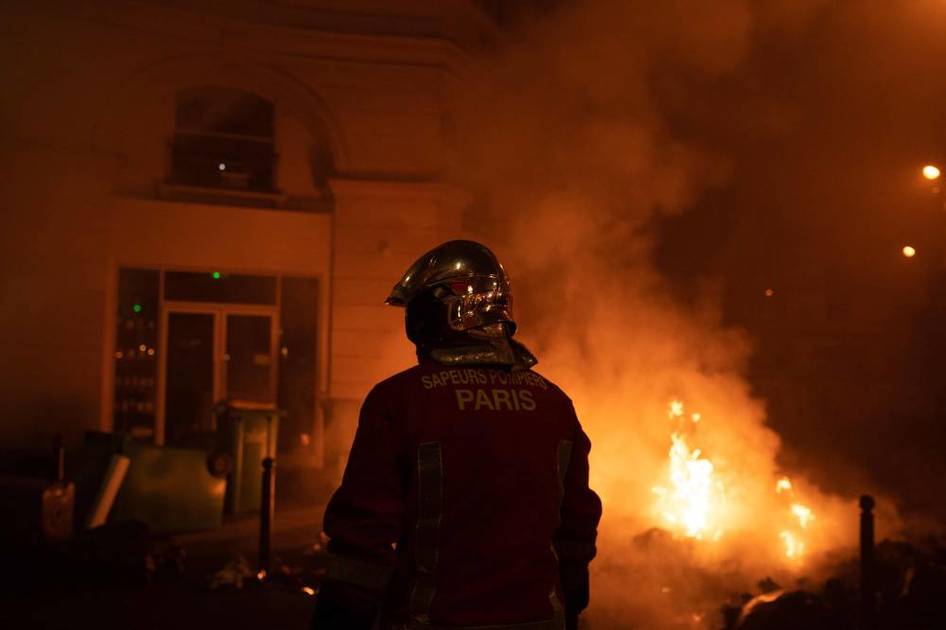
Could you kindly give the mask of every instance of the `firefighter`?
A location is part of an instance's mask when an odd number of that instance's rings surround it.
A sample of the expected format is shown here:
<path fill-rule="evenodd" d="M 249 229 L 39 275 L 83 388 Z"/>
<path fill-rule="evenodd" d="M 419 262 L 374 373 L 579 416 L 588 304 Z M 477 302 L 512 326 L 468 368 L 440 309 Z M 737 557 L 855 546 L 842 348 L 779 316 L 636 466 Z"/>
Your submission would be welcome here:
<path fill-rule="evenodd" d="M 416 346 L 419 364 L 376 385 L 365 399 L 342 483 L 328 503 L 323 523 L 330 566 L 317 598 L 313 626 L 319 630 L 490 628 L 494 630 L 557 630 L 574 628 L 589 599 L 588 565 L 594 556 L 601 501 L 588 485 L 590 442 L 580 426 L 570 399 L 556 386 L 530 368 L 538 361 L 516 339 L 508 277 L 492 251 L 477 242 L 458 240 L 445 243 L 422 256 L 398 281 L 385 303 L 406 308 L 406 335 Z"/>

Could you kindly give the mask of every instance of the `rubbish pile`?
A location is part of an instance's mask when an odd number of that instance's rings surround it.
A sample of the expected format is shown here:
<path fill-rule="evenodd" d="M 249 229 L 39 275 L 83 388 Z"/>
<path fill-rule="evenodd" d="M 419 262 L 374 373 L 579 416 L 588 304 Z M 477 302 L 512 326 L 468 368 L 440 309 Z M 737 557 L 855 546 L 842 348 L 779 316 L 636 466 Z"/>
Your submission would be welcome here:
<path fill-rule="evenodd" d="M 318 592 L 319 585 L 326 572 L 325 554 L 320 544 L 316 543 L 309 546 L 295 563 L 285 562 L 278 558 L 274 559 L 272 568 L 268 572 L 262 569 L 254 573 L 244 555 L 238 555 L 211 576 L 208 583 L 210 589 L 232 588 L 241 589 L 249 585 L 262 585 L 281 589 L 291 592 L 301 592 L 306 595 L 313 596 Z"/>
<path fill-rule="evenodd" d="M 862 613 L 866 602 L 861 596 L 860 557 L 853 547 L 813 562 L 808 575 L 783 572 L 754 579 L 740 559 L 706 559 L 695 541 L 678 537 L 657 527 L 635 536 L 618 550 L 611 541 L 609 553 L 598 556 L 592 566 L 592 602 L 584 623 L 595 630 L 635 627 L 669 630 L 855 630 L 946 629 L 946 539 L 927 539 L 908 542 L 886 540 L 873 546 L 875 598 L 867 598 L 869 614 Z"/>
<path fill-rule="evenodd" d="M 946 628 L 946 547 L 940 540 L 929 540 L 916 544 L 888 541 L 877 544 L 875 553 L 877 593 L 870 618 L 863 619 L 859 610 L 858 567 L 854 557 L 837 565 L 832 577 L 816 590 L 776 590 L 751 598 L 740 606 L 725 606 L 726 630 L 775 630 L 803 628 L 814 630 L 841 630 L 857 628 L 894 629 L 906 628 Z"/>

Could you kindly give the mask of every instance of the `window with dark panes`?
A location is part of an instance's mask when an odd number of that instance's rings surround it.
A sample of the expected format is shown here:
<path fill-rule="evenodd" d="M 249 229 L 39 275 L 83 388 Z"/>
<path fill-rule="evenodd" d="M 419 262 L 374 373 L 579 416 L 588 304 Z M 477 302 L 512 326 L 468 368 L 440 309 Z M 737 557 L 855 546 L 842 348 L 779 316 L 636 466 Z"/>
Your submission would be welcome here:
<path fill-rule="evenodd" d="M 258 192 L 275 192 L 275 132 L 273 103 L 254 94 L 236 89 L 216 87 L 200 87 L 181 90 L 177 94 L 175 135 L 171 143 L 171 183 L 181 185 Z"/>
<path fill-rule="evenodd" d="M 226 273 L 217 271 L 211 272 L 185 272 L 167 271 L 165 275 L 164 299 L 174 301 L 231 303 L 275 305 L 277 281 L 275 276 L 258 276 Z"/>
<path fill-rule="evenodd" d="M 160 272 L 156 270 L 123 268 L 119 270 L 118 291 L 117 327 L 115 341 L 115 395 L 113 409 L 115 431 L 125 432 L 133 436 L 149 439 L 153 437 L 155 423 Z"/>

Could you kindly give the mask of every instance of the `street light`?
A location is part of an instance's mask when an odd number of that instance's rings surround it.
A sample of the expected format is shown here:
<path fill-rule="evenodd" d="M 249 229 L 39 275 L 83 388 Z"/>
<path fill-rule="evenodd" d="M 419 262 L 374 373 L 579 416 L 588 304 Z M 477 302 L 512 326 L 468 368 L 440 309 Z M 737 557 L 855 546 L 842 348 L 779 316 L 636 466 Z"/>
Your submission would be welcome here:
<path fill-rule="evenodd" d="M 916 254 L 916 249 L 909 245 L 902 247 L 902 254 L 907 258 L 913 258 Z"/>
<path fill-rule="evenodd" d="M 922 173 L 923 177 L 930 181 L 937 180 L 941 175 L 941 171 L 937 166 L 930 164 L 923 166 Z"/>

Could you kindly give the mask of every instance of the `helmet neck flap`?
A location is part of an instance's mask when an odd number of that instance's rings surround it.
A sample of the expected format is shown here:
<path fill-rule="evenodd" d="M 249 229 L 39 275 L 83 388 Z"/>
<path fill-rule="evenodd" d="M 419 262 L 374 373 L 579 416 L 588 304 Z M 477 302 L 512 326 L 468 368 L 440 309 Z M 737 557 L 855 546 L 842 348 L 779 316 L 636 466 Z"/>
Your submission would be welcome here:
<path fill-rule="evenodd" d="M 504 366 L 515 370 L 532 368 L 538 362 L 535 356 L 521 343 L 508 337 L 491 340 L 486 343 L 469 345 L 436 347 L 425 353 L 419 345 L 417 349 L 419 358 L 428 357 L 444 365 L 485 365 Z"/>

